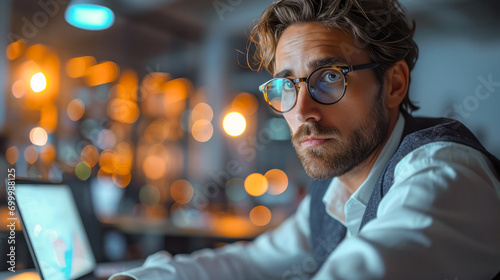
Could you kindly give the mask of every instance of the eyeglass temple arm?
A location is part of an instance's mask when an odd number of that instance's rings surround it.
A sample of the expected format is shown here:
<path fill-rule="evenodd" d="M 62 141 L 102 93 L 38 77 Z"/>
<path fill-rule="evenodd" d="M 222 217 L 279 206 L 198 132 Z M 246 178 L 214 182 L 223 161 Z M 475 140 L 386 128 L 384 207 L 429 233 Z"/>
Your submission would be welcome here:
<path fill-rule="evenodd" d="M 366 64 L 351 66 L 348 67 L 348 72 L 356 71 L 361 70 L 370 69 L 378 67 L 380 65 L 377 63 L 369 63 L 371 64 Z"/>

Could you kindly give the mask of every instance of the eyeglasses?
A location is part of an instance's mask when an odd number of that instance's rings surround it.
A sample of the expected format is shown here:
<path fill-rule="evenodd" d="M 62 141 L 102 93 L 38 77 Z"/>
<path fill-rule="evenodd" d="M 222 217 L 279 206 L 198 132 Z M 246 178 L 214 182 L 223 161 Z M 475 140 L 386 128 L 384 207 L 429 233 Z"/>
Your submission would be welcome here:
<path fill-rule="evenodd" d="M 297 85 L 300 82 L 306 82 L 308 93 L 312 99 L 321 104 L 330 105 L 336 103 L 342 99 L 345 94 L 347 86 L 347 74 L 354 71 L 377 68 L 380 64 L 373 63 L 353 66 L 339 66 L 331 65 L 321 67 L 315 70 L 306 78 L 298 78 L 294 79 L 284 78 L 274 78 L 261 85 L 259 89 L 264 95 L 266 101 L 272 109 L 279 113 L 285 113 L 291 110 L 296 104 L 298 94 Z"/>

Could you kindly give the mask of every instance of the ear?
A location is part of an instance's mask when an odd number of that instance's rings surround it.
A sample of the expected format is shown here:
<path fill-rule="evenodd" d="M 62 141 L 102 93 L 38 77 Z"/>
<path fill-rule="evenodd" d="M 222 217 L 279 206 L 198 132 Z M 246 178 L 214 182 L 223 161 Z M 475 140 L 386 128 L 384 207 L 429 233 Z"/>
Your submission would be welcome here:
<path fill-rule="evenodd" d="M 403 100 L 407 93 L 409 84 L 409 70 L 408 66 L 404 60 L 400 60 L 388 69 L 385 74 L 384 81 L 386 89 L 386 97 L 385 104 L 388 109 L 397 109 Z"/>

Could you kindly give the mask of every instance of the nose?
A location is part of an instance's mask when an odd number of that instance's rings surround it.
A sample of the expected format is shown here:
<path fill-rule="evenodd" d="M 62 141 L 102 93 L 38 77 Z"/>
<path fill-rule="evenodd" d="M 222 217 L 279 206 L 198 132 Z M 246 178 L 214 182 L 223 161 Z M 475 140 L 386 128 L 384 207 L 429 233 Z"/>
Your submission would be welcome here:
<path fill-rule="evenodd" d="M 295 106 L 290 113 L 295 114 L 296 119 L 301 123 L 314 122 L 318 122 L 321 118 L 321 116 L 319 108 L 320 104 L 313 100 L 307 91 L 307 87 L 306 82 L 300 82 L 296 84 L 298 94 L 297 95 L 297 102 Z"/>

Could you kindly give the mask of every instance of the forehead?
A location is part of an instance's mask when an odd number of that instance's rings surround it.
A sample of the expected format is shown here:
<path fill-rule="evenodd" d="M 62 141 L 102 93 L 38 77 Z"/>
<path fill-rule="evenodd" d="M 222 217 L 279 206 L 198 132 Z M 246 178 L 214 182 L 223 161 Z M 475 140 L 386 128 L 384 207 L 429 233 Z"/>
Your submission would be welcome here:
<path fill-rule="evenodd" d="M 314 60 L 330 57 L 337 58 L 339 61 L 351 64 L 356 64 L 360 62 L 366 63 L 369 59 L 367 54 L 360 47 L 356 45 L 353 37 L 340 29 L 326 26 L 319 23 L 302 23 L 292 25 L 285 29 L 277 44 L 276 53 L 276 64 L 275 73 L 280 71 L 286 68 L 291 70 L 303 67 L 307 68 L 307 64 Z"/>

